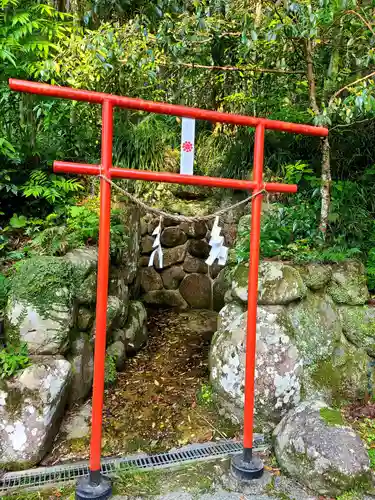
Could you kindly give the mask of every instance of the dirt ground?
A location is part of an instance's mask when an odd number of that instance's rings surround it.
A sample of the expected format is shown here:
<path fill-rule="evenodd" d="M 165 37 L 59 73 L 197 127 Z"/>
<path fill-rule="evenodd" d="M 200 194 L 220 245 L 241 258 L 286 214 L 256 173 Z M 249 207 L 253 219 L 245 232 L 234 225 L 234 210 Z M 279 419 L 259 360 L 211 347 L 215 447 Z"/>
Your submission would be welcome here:
<path fill-rule="evenodd" d="M 127 360 L 124 371 L 118 374 L 118 379 L 115 385 L 106 390 L 103 417 L 103 456 L 122 455 L 140 451 L 151 453 L 166 450 L 189 443 L 209 441 L 221 438 L 236 436 L 237 428 L 220 416 L 213 401 L 209 384 L 208 357 L 211 338 L 216 329 L 217 314 L 211 311 L 190 311 L 182 314 L 170 311 L 150 311 L 148 323 L 149 337 L 147 345 L 135 356 Z M 67 440 L 62 431 L 56 441 L 52 452 L 43 463 L 48 464 L 69 460 L 88 458 L 89 444 L 89 431 L 85 437 Z M 78 410 L 73 408 L 67 418 L 71 418 Z"/>

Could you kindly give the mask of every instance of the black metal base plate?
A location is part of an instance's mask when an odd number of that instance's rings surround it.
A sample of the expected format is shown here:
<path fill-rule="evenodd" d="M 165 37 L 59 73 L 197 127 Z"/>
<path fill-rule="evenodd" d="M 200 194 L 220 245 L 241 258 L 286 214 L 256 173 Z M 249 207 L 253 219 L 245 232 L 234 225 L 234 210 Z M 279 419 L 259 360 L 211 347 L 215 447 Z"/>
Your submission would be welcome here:
<path fill-rule="evenodd" d="M 232 456 L 231 467 L 232 472 L 235 476 L 235 477 L 241 480 L 247 481 L 260 478 L 263 474 L 264 470 L 263 462 L 258 458 L 253 455 L 250 461 L 244 461 L 243 454 Z"/>
<path fill-rule="evenodd" d="M 110 498 L 112 494 L 112 488 L 111 481 L 107 478 L 102 475 L 100 475 L 99 481 L 92 481 L 90 476 L 80 479 L 77 484 L 76 493 L 76 500 L 106 500 Z"/>

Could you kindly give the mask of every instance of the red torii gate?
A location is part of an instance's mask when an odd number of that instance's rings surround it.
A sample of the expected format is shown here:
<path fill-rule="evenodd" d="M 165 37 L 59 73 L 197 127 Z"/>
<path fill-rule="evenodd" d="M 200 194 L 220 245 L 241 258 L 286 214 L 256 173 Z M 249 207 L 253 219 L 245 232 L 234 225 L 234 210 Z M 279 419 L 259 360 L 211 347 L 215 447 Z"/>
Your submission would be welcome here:
<path fill-rule="evenodd" d="M 58 97 L 102 105 L 102 128 L 101 165 L 92 165 L 58 161 L 54 161 L 54 172 L 61 172 L 77 174 L 103 175 L 108 179 L 119 178 L 247 190 L 253 190 L 250 244 L 250 255 L 248 289 L 248 307 L 246 352 L 243 454 L 234 457 L 232 461 L 232 469 L 239 478 L 252 479 L 262 476 L 263 464 L 253 453 L 254 376 L 255 372 L 257 303 L 261 208 L 263 192 L 275 192 L 294 193 L 298 190 L 296 185 L 263 182 L 264 142 L 265 129 L 322 137 L 329 135 L 326 128 L 226 113 L 119 96 L 97 92 L 61 87 L 14 79 L 9 79 L 9 86 L 13 90 L 52 97 Z M 113 111 L 114 106 L 136 110 L 252 127 L 256 127 L 254 153 L 253 180 L 251 181 L 147 171 L 112 167 Z M 92 415 L 92 426 L 90 450 L 90 475 L 77 485 L 76 499 L 105 499 L 111 496 L 111 483 L 101 473 L 102 412 L 103 403 L 106 342 L 106 323 L 108 288 L 110 230 L 111 185 L 101 176 L 100 185 L 100 214 L 95 346 Z"/>

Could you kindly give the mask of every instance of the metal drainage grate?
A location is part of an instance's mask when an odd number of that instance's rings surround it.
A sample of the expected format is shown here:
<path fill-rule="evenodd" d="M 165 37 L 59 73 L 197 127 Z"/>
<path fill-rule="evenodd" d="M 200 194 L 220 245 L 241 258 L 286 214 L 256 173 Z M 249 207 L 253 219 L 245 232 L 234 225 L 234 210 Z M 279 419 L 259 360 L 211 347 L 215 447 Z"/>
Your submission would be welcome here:
<path fill-rule="evenodd" d="M 242 451 L 242 443 L 227 440 L 219 442 L 186 446 L 178 450 L 152 455 L 135 455 L 122 458 L 107 458 L 102 460 L 101 470 L 104 475 L 113 476 L 122 472 L 136 469 L 146 470 L 166 468 L 191 462 L 201 461 L 233 455 Z M 87 461 L 33 469 L 22 471 L 5 473 L 0 480 L 0 493 L 18 489 L 38 489 L 54 485 L 58 486 L 64 484 L 75 481 L 79 478 L 89 474 L 89 467 Z M 260 451 L 264 449 L 264 439 L 262 435 L 254 435 L 254 451 Z"/>

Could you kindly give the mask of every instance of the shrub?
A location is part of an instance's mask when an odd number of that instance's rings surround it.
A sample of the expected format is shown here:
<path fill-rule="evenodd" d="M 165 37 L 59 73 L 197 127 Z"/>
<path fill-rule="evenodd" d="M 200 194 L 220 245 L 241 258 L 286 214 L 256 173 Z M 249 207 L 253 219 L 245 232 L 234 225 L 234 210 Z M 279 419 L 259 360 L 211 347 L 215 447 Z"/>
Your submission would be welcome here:
<path fill-rule="evenodd" d="M 23 369 L 30 365 L 30 361 L 28 355 L 27 348 L 27 344 L 23 343 L 23 344 L 16 346 L 10 345 L 0 351 L 0 378 L 3 379 L 9 378 L 15 375 L 18 371 Z"/>

